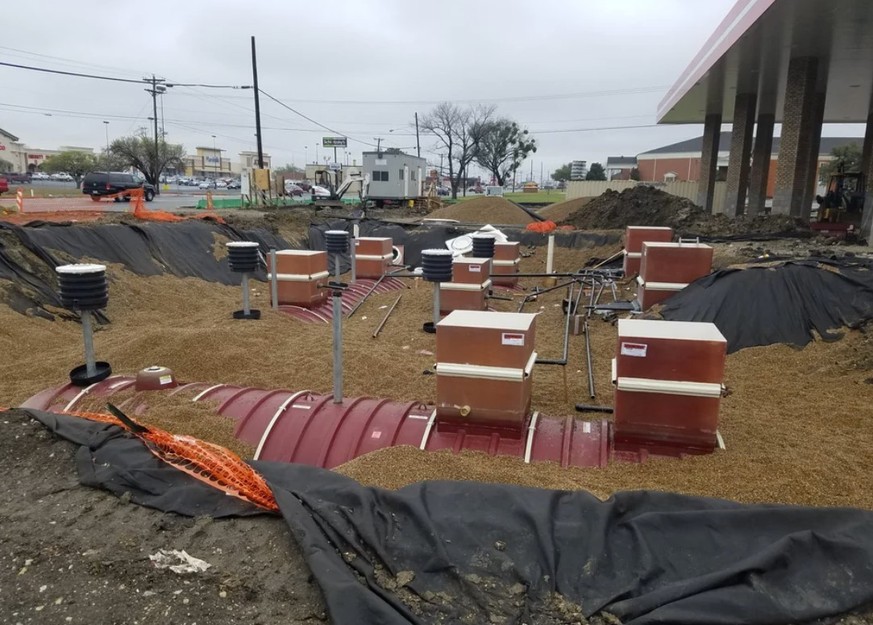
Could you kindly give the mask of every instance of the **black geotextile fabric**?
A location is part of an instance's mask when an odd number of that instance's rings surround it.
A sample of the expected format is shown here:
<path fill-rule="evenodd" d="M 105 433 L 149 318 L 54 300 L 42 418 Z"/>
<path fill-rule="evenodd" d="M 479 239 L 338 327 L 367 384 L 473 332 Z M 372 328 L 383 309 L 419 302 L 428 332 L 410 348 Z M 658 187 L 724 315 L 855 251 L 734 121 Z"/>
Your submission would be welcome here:
<path fill-rule="evenodd" d="M 147 276 L 163 274 L 197 278 L 230 285 L 239 283 L 239 276 L 229 270 L 227 258 L 217 259 L 213 251 L 215 244 L 214 235 L 221 235 L 231 240 L 250 240 L 259 242 L 265 254 L 271 246 L 281 249 L 289 247 L 286 241 L 262 229 L 240 230 L 228 225 L 204 220 L 193 220 L 179 223 L 103 224 L 76 225 L 39 222 L 24 227 L 0 222 L 0 277 L 19 285 L 15 309 L 25 309 L 49 305 L 62 307 L 55 291 L 54 267 L 65 263 L 70 256 L 77 261 L 85 258 L 110 263 L 120 263 L 134 273 Z M 254 277 L 266 280 L 266 274 L 260 270 Z"/>
<path fill-rule="evenodd" d="M 323 591 L 333 624 L 423 625 L 433 623 L 488 623 L 494 614 L 507 623 L 563 623 L 543 617 L 553 609 L 554 592 L 581 606 L 586 616 L 605 610 L 632 624 L 674 623 L 679 625 L 800 623 L 856 609 L 873 602 L 873 513 L 861 510 L 752 505 L 651 491 L 622 492 L 604 503 L 586 492 L 554 491 L 470 482 L 422 482 L 393 492 L 364 486 L 333 472 L 300 465 L 252 462 L 272 488 L 284 516 Z M 135 503 L 187 515 L 230 516 L 256 514 L 255 508 L 225 495 L 156 459 L 144 446 L 118 428 L 76 418 L 24 410 L 64 438 L 83 445 L 76 456 L 81 482 L 120 494 L 127 492 Z"/>
<path fill-rule="evenodd" d="M 856 258 L 846 258 L 841 260 L 815 259 L 789 261 L 773 266 L 750 266 L 743 269 L 723 269 L 698 280 L 664 302 L 661 313 L 665 319 L 679 321 L 713 322 L 727 339 L 729 353 L 748 347 L 783 343 L 802 346 L 810 342 L 816 332 L 824 340 L 837 340 L 841 335 L 833 331 L 846 327 L 854 328 L 873 318 L 873 261 Z"/>
<path fill-rule="evenodd" d="M 395 245 L 404 245 L 404 264 L 411 266 L 419 266 L 421 259 L 421 251 L 427 249 L 444 249 L 447 240 L 476 231 L 478 229 L 460 225 L 428 224 L 411 227 L 374 220 L 362 220 L 358 222 L 339 219 L 320 224 L 311 224 L 309 232 L 309 245 L 312 250 L 325 250 L 324 232 L 328 230 L 344 230 L 352 233 L 354 222 L 359 224 L 359 237 L 390 237 Z M 561 247 L 582 249 L 617 243 L 619 239 L 619 234 L 611 233 L 572 231 L 574 232 L 555 232 L 557 246 Z M 528 231 L 523 228 L 499 228 L 512 241 L 518 241 L 524 246 L 542 246 L 547 244 L 547 235 Z M 341 260 L 341 271 L 348 271 L 351 266 L 347 255 L 342 255 Z"/>

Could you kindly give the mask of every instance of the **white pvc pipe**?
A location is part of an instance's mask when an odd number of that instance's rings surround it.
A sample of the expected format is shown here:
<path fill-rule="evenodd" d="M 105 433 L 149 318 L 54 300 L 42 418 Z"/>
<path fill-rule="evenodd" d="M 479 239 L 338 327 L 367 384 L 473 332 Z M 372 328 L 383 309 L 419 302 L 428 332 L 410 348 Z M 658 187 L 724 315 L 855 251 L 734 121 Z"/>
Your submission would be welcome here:
<path fill-rule="evenodd" d="M 547 258 L 546 265 L 546 273 L 549 274 L 553 273 L 554 249 L 555 241 L 555 237 L 553 233 L 548 236 Z"/>

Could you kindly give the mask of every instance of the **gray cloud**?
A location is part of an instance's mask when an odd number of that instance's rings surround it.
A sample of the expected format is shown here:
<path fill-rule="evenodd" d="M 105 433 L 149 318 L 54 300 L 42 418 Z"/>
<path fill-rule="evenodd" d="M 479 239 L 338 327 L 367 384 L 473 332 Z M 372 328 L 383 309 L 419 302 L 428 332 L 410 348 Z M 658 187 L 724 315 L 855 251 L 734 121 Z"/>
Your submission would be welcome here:
<path fill-rule="evenodd" d="M 500 112 L 528 126 L 541 146 L 533 159 L 536 176 L 542 163 L 546 172 L 571 159 L 604 160 L 608 155 L 631 154 L 699 134 L 698 126 L 567 132 L 553 131 L 654 125 L 657 104 L 728 10 L 733 0 L 629 0 L 610 2 L 552 0 L 416 3 L 387 0 L 370 1 L 336 0 L 328 4 L 271 1 L 246 8 L 231 1 L 177 3 L 162 0 L 141 4 L 89 0 L 76 2 L 46 1 L 38 3 L 44 19 L 23 20 L 3 33 L 0 58 L 9 62 L 140 79 L 151 72 L 171 80 L 244 85 L 251 84 L 250 35 L 257 36 L 261 88 L 309 116 L 366 143 L 380 135 L 388 146 L 411 148 L 416 142 L 410 130 L 414 112 L 425 113 L 438 100 L 488 100 L 498 105 Z M 18 136 L 31 147 L 54 148 L 60 145 L 103 146 L 105 118 L 112 136 L 126 135 L 148 124 L 152 102 L 141 86 L 47 75 L 0 67 L 0 126 Z M 165 95 L 163 111 L 169 139 L 190 149 L 213 141 L 232 153 L 255 148 L 252 91 L 207 90 L 177 87 Z M 264 145 L 276 164 L 314 159 L 315 143 L 328 133 L 270 101 L 262 101 Z M 422 147 L 430 159 L 434 141 L 423 136 Z M 367 146 L 351 141 L 353 156 Z M 591 94 L 568 98 L 547 98 L 559 94 Z"/>

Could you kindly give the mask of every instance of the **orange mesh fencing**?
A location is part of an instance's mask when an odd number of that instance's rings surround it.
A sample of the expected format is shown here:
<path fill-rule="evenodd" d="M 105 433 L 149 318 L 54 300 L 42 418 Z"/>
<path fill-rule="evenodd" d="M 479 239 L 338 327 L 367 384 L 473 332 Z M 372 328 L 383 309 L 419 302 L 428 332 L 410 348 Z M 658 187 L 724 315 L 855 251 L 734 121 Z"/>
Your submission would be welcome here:
<path fill-rule="evenodd" d="M 263 477 L 237 455 L 226 448 L 188 436 L 176 435 L 161 429 L 150 426 L 139 432 L 132 432 L 128 426 L 115 416 L 108 414 L 92 412 L 71 412 L 67 414 L 91 420 L 119 426 L 127 430 L 142 440 L 151 453 L 164 462 L 219 490 L 272 512 L 278 512 L 279 508 L 272 492 Z"/>
<path fill-rule="evenodd" d="M 554 221 L 549 220 L 539 222 L 534 222 L 527 224 L 526 229 L 527 231 L 542 233 L 547 234 L 553 232 L 557 227 Z"/>

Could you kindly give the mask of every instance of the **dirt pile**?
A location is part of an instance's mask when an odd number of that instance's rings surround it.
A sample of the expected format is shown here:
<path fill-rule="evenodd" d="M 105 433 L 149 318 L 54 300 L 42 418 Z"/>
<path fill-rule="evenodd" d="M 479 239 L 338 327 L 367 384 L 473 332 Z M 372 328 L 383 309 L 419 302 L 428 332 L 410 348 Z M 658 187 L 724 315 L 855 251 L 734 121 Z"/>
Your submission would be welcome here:
<path fill-rule="evenodd" d="M 645 185 L 639 185 L 619 193 L 611 189 L 587 203 L 566 218 L 563 223 L 582 229 L 622 229 L 629 225 L 676 226 L 701 218 L 704 214 L 702 209 L 689 200 Z"/>
<path fill-rule="evenodd" d="M 451 219 L 466 223 L 483 224 L 493 224 L 518 225 L 530 223 L 535 220 L 521 208 L 509 201 L 501 197 L 480 197 L 462 202 L 441 208 L 429 214 L 427 218 L 436 219 Z"/>
<path fill-rule="evenodd" d="M 639 185 L 621 192 L 610 190 L 588 201 L 584 198 L 580 198 L 549 207 L 540 213 L 554 221 L 582 229 L 623 229 L 629 225 L 671 226 L 681 235 L 720 238 L 783 236 L 809 237 L 810 233 L 808 226 L 803 220 L 784 215 L 760 215 L 753 217 L 742 216 L 733 218 L 721 214 L 711 215 L 688 199 L 667 193 L 651 186 Z M 563 206 L 578 201 L 578 207 L 565 217 L 561 217 Z M 547 216 L 549 210 L 556 211 L 554 216 Z"/>
<path fill-rule="evenodd" d="M 582 197 L 568 200 L 553 204 L 539 210 L 538 214 L 547 219 L 557 223 L 566 221 L 569 216 L 578 211 L 588 204 L 595 197 Z"/>

